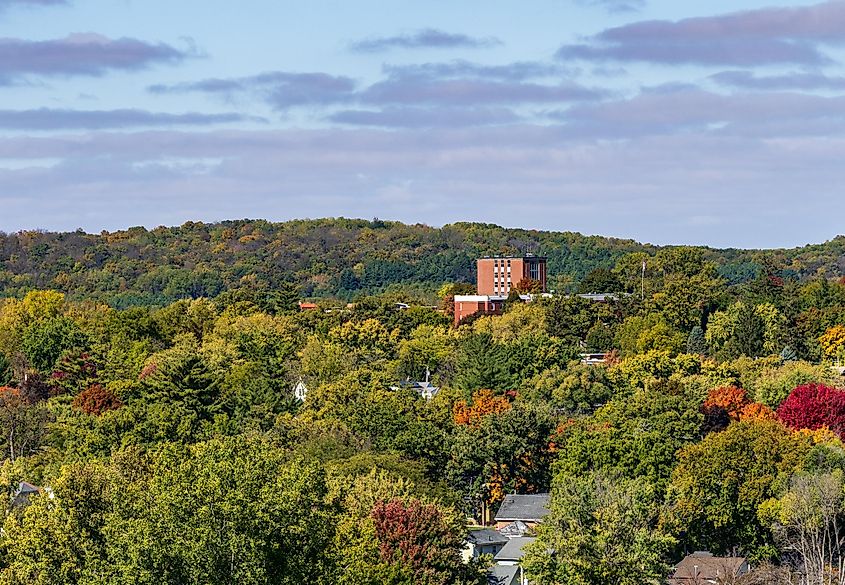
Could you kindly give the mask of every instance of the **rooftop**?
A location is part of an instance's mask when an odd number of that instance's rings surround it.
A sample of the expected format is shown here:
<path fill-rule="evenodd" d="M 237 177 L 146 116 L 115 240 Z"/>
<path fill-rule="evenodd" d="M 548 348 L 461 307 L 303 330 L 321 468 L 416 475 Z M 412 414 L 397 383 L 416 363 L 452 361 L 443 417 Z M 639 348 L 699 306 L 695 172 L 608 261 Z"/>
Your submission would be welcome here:
<path fill-rule="evenodd" d="M 525 553 L 524 548 L 536 540 L 534 537 L 517 537 L 509 540 L 494 558 L 495 562 L 516 562 L 522 559 Z"/>
<path fill-rule="evenodd" d="M 517 576 L 519 569 L 518 565 L 495 565 L 490 568 L 488 576 L 488 585 L 512 585 L 519 582 Z"/>
<path fill-rule="evenodd" d="M 474 530 L 470 532 L 467 538 L 468 541 L 474 544 L 481 545 L 504 544 L 508 542 L 508 538 L 499 533 L 498 531 L 490 529 L 481 529 L 479 530 Z"/>
<path fill-rule="evenodd" d="M 500 260 L 547 260 L 547 257 L 543 256 L 538 256 L 533 254 L 527 253 L 528 254 L 512 256 L 514 255 L 500 255 L 484 256 L 477 259 L 482 260 L 491 260 L 495 259 Z"/>
<path fill-rule="evenodd" d="M 729 577 L 735 577 L 748 572 L 747 560 L 743 557 L 717 557 L 706 551 L 697 551 L 684 558 L 675 568 L 675 572 L 670 580 L 671 585 L 700 584 L 718 583 Z"/>
<path fill-rule="evenodd" d="M 518 520 L 540 522 L 549 512 L 549 507 L 550 494 L 547 493 L 543 494 L 520 495 L 514 494 L 506 495 L 495 518 L 497 522 L 508 522 Z"/>

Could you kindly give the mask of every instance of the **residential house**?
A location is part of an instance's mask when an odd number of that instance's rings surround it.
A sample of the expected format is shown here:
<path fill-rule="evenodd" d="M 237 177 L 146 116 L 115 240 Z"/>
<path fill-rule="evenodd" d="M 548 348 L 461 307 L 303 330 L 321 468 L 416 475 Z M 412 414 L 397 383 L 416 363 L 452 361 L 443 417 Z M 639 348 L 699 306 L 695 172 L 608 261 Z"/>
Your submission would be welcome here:
<path fill-rule="evenodd" d="M 522 522 L 530 530 L 537 526 L 549 512 L 550 493 L 530 494 L 525 495 L 515 494 L 506 495 L 495 517 L 495 528 L 500 530 L 516 522 Z"/>
<path fill-rule="evenodd" d="M 307 397 L 308 390 L 302 378 L 300 378 L 296 384 L 293 389 L 293 393 L 295 398 L 301 402 L 305 401 Z"/>
<path fill-rule="evenodd" d="M 493 571 L 497 569 L 504 576 L 511 575 L 510 581 L 505 581 L 503 585 L 527 585 L 527 580 L 525 577 L 520 563 L 525 553 L 525 548 L 537 539 L 533 537 L 517 537 L 510 539 L 494 557 L 495 564 Z"/>
<path fill-rule="evenodd" d="M 427 400 L 432 399 L 439 392 L 439 388 L 427 381 L 414 381 L 407 380 L 399 382 L 397 385 L 389 386 L 391 390 L 397 391 L 401 389 L 408 389 L 412 390 Z"/>
<path fill-rule="evenodd" d="M 491 533 L 499 536 L 498 542 L 502 544 L 494 556 L 494 564 L 488 572 L 490 585 L 528 585 L 520 565 L 526 546 L 535 540 L 533 530 L 549 512 L 550 493 L 525 495 L 510 494 L 505 497 L 495 517 L 495 530 L 487 530 L 480 534 Z"/>
<path fill-rule="evenodd" d="M 607 353 L 583 353 L 579 356 L 583 365 L 598 365 L 607 363 Z"/>
<path fill-rule="evenodd" d="M 397 391 L 403 388 L 411 389 L 427 400 L 431 400 L 439 391 L 439 387 L 434 386 L 430 381 L 430 372 L 426 369 L 425 381 L 411 381 L 410 379 L 400 382 L 396 385 L 390 387 L 392 390 Z"/>
<path fill-rule="evenodd" d="M 505 536 L 494 530 L 486 528 L 470 531 L 466 541 L 467 545 L 465 549 L 465 558 L 476 558 L 482 555 L 486 554 L 494 556 L 506 545 L 509 539 Z"/>
<path fill-rule="evenodd" d="M 517 520 L 499 529 L 498 532 L 507 538 L 513 538 L 525 536 L 530 534 L 531 530 L 528 525 L 521 521 Z"/>
<path fill-rule="evenodd" d="M 517 565 L 512 565 L 496 564 L 488 571 L 488 585 L 521 585 L 521 568 Z"/>
<path fill-rule="evenodd" d="M 706 551 L 698 551 L 689 555 L 676 565 L 673 573 L 669 580 L 669 585 L 723 585 L 732 583 L 738 578 L 750 572 L 750 567 L 745 557 L 717 557 Z"/>

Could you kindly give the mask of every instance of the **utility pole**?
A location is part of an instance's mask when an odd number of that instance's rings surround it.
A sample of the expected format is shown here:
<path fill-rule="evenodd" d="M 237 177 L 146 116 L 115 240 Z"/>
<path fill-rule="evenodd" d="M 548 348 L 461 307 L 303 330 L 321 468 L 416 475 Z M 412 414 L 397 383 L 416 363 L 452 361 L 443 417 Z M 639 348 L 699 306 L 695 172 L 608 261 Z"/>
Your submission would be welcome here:
<path fill-rule="evenodd" d="M 641 283 L 641 301 L 644 300 L 644 279 L 646 267 L 646 262 L 644 259 L 642 262 Z"/>

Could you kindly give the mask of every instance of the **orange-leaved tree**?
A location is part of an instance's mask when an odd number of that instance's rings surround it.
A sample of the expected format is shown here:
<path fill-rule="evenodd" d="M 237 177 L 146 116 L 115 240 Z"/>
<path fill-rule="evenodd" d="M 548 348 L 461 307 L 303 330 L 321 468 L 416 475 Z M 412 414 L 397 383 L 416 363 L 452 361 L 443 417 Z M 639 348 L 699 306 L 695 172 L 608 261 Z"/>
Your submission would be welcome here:
<path fill-rule="evenodd" d="M 742 412 L 751 402 L 745 390 L 732 386 L 727 386 L 714 389 L 710 391 L 703 405 L 703 410 L 705 414 L 714 409 L 722 408 L 731 420 L 739 420 Z"/>
<path fill-rule="evenodd" d="M 474 393 L 470 404 L 463 400 L 457 401 L 453 406 L 453 417 L 456 424 L 478 426 L 485 416 L 500 413 L 509 410 L 511 406 L 510 402 L 506 396 L 496 396 L 491 389 L 483 389 Z"/>

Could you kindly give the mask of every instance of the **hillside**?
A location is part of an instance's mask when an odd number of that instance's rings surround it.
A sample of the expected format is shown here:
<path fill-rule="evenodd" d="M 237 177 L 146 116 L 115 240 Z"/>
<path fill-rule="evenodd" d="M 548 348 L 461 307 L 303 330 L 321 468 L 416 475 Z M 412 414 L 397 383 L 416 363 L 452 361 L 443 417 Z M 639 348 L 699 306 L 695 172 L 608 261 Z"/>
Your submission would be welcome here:
<path fill-rule="evenodd" d="M 298 285 L 303 296 L 351 298 L 357 294 L 379 292 L 392 285 L 416 285 L 428 293 L 444 282 L 474 281 L 474 258 L 480 255 L 531 252 L 548 256 L 552 285 L 564 289 L 596 267 L 611 267 L 620 257 L 632 252 L 656 253 L 658 247 L 627 240 L 571 233 L 502 228 L 491 224 L 457 223 L 438 228 L 375 220 L 371 221 L 339 218 L 273 223 L 261 220 L 241 220 L 207 224 L 190 222 L 178 227 L 140 228 L 98 234 L 38 232 L 0 233 L 0 296 L 15 296 L 34 288 L 53 288 L 67 293 L 74 298 L 96 299 L 117 306 L 163 304 L 184 297 L 212 297 L 224 291 L 246 287 L 275 288 L 286 282 Z M 706 256 L 719 266 L 719 272 L 733 284 L 753 278 L 761 262 L 770 257 L 784 268 L 784 274 L 803 279 L 814 275 L 838 276 L 845 273 L 845 237 L 840 236 L 827 243 L 786 250 L 706 250 Z"/>

